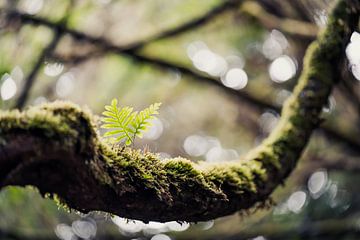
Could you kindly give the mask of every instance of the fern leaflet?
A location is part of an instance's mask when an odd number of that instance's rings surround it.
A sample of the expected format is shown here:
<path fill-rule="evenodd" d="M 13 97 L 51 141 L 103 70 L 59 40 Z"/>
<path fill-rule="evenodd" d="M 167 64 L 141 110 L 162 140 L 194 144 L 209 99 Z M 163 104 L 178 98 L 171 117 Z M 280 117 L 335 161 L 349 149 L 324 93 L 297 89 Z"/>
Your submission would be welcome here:
<path fill-rule="evenodd" d="M 115 137 L 115 140 L 119 142 L 121 141 L 125 141 L 125 145 L 129 145 L 133 143 L 136 136 L 141 138 L 143 133 L 146 132 L 151 125 L 151 120 L 155 118 L 154 115 L 157 115 L 161 103 L 156 103 L 152 104 L 147 108 L 139 112 L 135 111 L 133 113 L 133 108 L 127 107 L 119 108 L 117 99 L 113 99 L 110 105 L 105 105 L 105 110 L 102 114 L 103 116 L 101 120 L 104 124 L 100 127 L 107 129 L 112 129 L 104 134 L 104 137 Z"/>

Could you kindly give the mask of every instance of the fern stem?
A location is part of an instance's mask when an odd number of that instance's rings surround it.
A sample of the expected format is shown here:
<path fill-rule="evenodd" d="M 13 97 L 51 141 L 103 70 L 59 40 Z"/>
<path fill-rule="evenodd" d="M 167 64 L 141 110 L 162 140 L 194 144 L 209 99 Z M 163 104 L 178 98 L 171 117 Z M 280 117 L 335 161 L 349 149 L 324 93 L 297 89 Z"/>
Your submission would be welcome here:
<path fill-rule="evenodd" d="M 118 111 L 116 111 L 116 117 L 121 127 L 124 131 L 125 134 L 128 140 L 129 138 L 132 143 L 134 142 L 132 141 L 130 136 L 126 128 L 126 126 L 124 126 L 121 122 L 120 118 L 118 114 Z"/>

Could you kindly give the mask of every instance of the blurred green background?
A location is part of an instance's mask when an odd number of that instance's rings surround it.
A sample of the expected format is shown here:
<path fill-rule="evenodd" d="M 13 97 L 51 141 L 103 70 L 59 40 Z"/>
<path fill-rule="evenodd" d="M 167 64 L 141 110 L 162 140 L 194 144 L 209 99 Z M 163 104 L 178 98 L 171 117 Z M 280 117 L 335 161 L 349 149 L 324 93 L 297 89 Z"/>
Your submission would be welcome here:
<path fill-rule="evenodd" d="M 203 160 L 210 162 L 233 161 L 260 143 L 277 124 L 280 106 L 290 94 L 302 67 L 302 59 L 308 45 L 325 25 L 329 8 L 333 1 L 328 0 L 310 1 L 273 1 L 165 0 L 0 0 L 0 103 L 2 109 L 21 108 L 59 99 L 71 101 L 88 108 L 95 114 L 100 114 L 111 99 L 118 98 L 121 105 L 142 109 L 154 102 L 162 102 L 159 118 L 153 122 L 153 126 L 143 139 L 136 139 L 135 147 L 159 152 L 164 158 L 182 156 L 196 161 Z M 360 166 L 360 34 L 355 31 L 347 48 L 348 63 L 344 70 L 343 79 L 337 86 L 323 111 L 324 125 L 314 135 L 295 171 L 272 196 L 274 203 L 264 210 L 250 211 L 248 215 L 234 215 L 213 221 L 198 223 L 144 223 L 96 212 L 88 215 L 67 212 L 48 199 L 44 199 L 32 187 L 22 188 L 10 187 L 0 191 L 0 239 L 148 239 L 157 240 L 180 239 L 360 239 L 360 189 L 358 185 Z"/>

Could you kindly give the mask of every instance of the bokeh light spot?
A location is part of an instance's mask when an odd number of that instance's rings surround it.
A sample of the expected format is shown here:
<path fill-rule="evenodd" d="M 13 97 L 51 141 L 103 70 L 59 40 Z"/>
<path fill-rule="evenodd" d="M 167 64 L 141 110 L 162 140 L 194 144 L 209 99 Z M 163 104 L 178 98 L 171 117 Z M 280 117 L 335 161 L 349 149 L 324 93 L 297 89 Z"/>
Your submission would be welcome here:
<path fill-rule="evenodd" d="M 226 86 L 230 88 L 232 88 L 238 90 L 243 88 L 247 85 L 248 81 L 248 77 L 246 73 L 243 69 L 237 68 L 233 68 L 228 71 L 225 76 L 221 78 L 222 83 Z"/>
<path fill-rule="evenodd" d="M 287 81 L 293 77 L 296 73 L 296 65 L 294 61 L 289 57 L 285 55 L 284 55 L 275 59 L 271 64 L 269 68 L 269 72 L 271 79 L 275 82 L 279 83 Z"/>

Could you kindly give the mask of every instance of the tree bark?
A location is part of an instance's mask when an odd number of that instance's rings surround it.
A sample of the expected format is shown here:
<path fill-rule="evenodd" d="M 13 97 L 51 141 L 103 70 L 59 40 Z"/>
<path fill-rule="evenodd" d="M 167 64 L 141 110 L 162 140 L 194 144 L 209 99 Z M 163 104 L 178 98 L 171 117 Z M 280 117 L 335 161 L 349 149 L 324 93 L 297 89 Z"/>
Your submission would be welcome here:
<path fill-rule="evenodd" d="M 344 49 L 359 20 L 359 1 L 344 1 L 337 4 L 328 20 L 327 28 L 308 49 L 305 59 L 303 72 L 293 94 L 284 106 L 280 122 L 272 134 L 258 147 L 238 161 L 218 164 L 200 163 L 196 164 L 187 159 L 177 158 L 162 160 L 155 154 L 142 152 L 138 150 L 107 145 L 97 134 L 93 118 L 91 114 L 70 103 L 58 102 L 30 108 L 25 111 L 4 111 L 0 113 L 0 188 L 10 185 L 24 186 L 32 185 L 38 188 L 41 194 L 52 197 L 68 207 L 84 213 L 95 210 L 108 212 L 124 217 L 146 221 L 154 220 L 161 221 L 202 221 L 212 219 L 261 205 L 276 187 L 284 181 L 294 167 L 312 132 L 319 125 L 322 108 L 326 102 L 333 86 L 338 80 L 337 67 L 344 56 Z"/>

